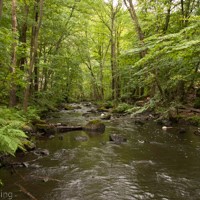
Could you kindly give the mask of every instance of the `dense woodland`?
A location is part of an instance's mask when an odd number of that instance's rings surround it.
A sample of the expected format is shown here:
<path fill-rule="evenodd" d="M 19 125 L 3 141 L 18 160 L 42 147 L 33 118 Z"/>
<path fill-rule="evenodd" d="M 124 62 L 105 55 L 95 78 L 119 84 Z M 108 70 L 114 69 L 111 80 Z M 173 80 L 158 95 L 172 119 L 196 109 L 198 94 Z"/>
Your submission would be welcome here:
<path fill-rule="evenodd" d="M 122 102 L 134 104 L 137 99 L 151 98 L 150 103 L 161 102 L 169 104 L 178 104 L 195 103 L 195 97 L 198 92 L 200 73 L 200 0 L 139 0 L 135 1 L 129 0 L 37 0 L 0 0 L 0 108 L 0 150 L 13 154 L 19 145 L 23 149 L 23 141 L 19 138 L 27 136 L 21 131 L 17 129 L 20 125 L 36 116 L 39 110 L 52 107 L 62 102 L 85 101 L 103 101 Z"/>

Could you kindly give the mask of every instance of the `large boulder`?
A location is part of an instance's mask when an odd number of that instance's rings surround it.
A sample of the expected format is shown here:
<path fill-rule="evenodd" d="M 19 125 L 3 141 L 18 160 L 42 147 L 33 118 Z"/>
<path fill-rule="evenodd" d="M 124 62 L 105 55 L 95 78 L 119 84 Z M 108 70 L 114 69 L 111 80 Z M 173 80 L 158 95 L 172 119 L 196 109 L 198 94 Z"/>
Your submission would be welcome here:
<path fill-rule="evenodd" d="M 103 123 L 99 120 L 93 120 L 89 122 L 84 126 L 86 127 L 83 127 L 84 130 L 94 132 L 104 132 L 105 130 L 105 124 Z"/>

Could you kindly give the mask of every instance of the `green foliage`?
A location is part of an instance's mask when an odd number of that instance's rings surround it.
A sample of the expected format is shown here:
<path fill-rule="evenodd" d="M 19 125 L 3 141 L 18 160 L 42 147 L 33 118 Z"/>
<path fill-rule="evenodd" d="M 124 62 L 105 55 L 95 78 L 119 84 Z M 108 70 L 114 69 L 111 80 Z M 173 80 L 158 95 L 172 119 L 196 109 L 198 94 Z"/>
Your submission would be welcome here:
<path fill-rule="evenodd" d="M 27 137 L 23 131 L 15 129 L 10 126 L 7 126 L 0 128 L 0 151 L 3 152 L 8 153 L 12 155 L 14 155 L 14 154 L 18 148 L 25 150 L 23 144 L 21 140 L 23 138 L 27 138 Z"/>
<path fill-rule="evenodd" d="M 190 122 L 192 124 L 196 126 L 200 125 L 200 117 L 198 116 L 192 116 L 190 117 L 186 117 L 186 120 Z"/>
<path fill-rule="evenodd" d="M 29 105 L 28 110 L 25 114 L 23 111 L 19 111 L 19 113 L 23 116 L 24 116 L 26 123 L 27 123 L 31 122 L 35 120 L 39 120 L 40 119 L 39 115 L 40 113 L 39 109 L 35 108 L 37 107 L 30 106 Z"/>
<path fill-rule="evenodd" d="M 22 131 L 22 129 L 26 123 L 27 123 L 31 120 L 38 118 L 38 115 L 36 114 L 36 110 L 30 107 L 28 111 L 25 115 L 22 111 L 18 111 L 17 109 L 11 109 L 4 107 L 0 107 L 0 152 L 9 153 L 9 154 L 14 155 L 17 149 L 25 150 L 24 145 L 27 145 L 28 143 L 26 134 Z"/>
<path fill-rule="evenodd" d="M 183 83 L 183 92 L 187 93 L 189 86 L 198 87 L 200 75 L 199 70 L 200 38 L 199 4 L 197 0 L 191 1 L 183 1 L 185 13 L 181 13 L 181 6 L 173 1 L 138 1 L 135 9 L 139 24 L 144 35 L 144 41 L 138 40 L 138 33 L 127 9 L 122 8 L 122 1 L 116 1 L 113 8 L 116 12 L 112 13 L 112 6 L 111 1 L 98 0 L 94 1 L 90 0 L 80 1 L 49 0 L 44 2 L 42 22 L 37 40 L 37 55 L 35 59 L 30 58 L 33 48 L 33 43 L 32 27 L 37 24 L 35 14 L 35 5 L 33 1 L 17 1 L 17 18 L 18 26 L 16 39 L 13 39 L 12 30 L 12 10 L 10 1 L 4 2 L 4 8 L 0 24 L 0 100 L 2 105 L 8 105 L 10 92 L 11 82 L 15 85 L 17 90 L 16 95 L 20 110 L 24 97 L 24 92 L 29 76 L 31 89 L 29 100 L 29 108 L 27 114 L 4 109 L 4 113 L 0 113 L 5 118 L 0 118 L 0 123 L 2 127 L 14 122 L 16 127 L 21 126 L 15 121 L 23 122 L 37 119 L 39 112 L 53 110 L 61 102 L 88 100 L 96 100 L 101 101 L 112 100 L 116 87 L 120 95 L 116 99 L 130 103 L 142 96 L 152 96 L 161 100 L 172 101 L 180 95 L 180 83 Z M 15 41 L 17 45 L 17 64 L 14 68 L 15 73 L 11 73 L 10 66 L 12 62 L 12 48 Z M 116 110 L 123 112 L 129 108 L 126 104 L 121 104 Z M 106 108 L 115 107 L 115 102 L 102 106 Z M 110 49 L 115 44 L 115 56 Z M 141 58 L 141 53 L 147 49 L 147 54 Z M 29 61 L 35 61 L 31 70 Z M 168 16 L 169 23 L 165 31 Z M 112 35 L 115 43 L 111 44 Z M 114 68 L 110 64 L 116 62 Z M 113 28 L 110 24 L 114 20 Z M 25 13 L 27 8 L 29 13 Z"/>
<path fill-rule="evenodd" d="M 132 106 L 128 104 L 124 103 L 122 103 L 118 105 L 113 111 L 114 112 L 119 113 L 123 113 L 130 109 Z"/>
<path fill-rule="evenodd" d="M 198 96 L 195 100 L 194 105 L 193 107 L 199 109 L 200 107 L 200 98 Z"/>

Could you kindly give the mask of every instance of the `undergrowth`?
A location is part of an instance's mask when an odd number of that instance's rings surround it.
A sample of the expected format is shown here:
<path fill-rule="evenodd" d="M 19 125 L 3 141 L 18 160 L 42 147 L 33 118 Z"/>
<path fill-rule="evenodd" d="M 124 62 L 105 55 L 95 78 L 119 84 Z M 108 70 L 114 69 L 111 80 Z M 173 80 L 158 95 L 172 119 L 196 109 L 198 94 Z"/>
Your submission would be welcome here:
<path fill-rule="evenodd" d="M 26 142 L 28 137 L 27 136 L 22 130 L 22 127 L 33 119 L 38 118 L 37 112 L 34 108 L 29 108 L 28 112 L 26 114 L 21 111 L 16 109 L 12 109 L 5 107 L 0 107 L 0 152 L 13 155 L 13 157 L 15 153 L 18 148 L 25 151 L 24 144 L 28 142 Z"/>

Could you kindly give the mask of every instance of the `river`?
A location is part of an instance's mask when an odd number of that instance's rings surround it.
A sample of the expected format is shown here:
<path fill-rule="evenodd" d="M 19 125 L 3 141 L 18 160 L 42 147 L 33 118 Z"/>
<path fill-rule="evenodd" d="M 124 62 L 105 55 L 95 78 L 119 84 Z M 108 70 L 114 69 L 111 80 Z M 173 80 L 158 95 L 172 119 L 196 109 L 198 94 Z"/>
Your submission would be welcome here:
<path fill-rule="evenodd" d="M 137 125 L 128 117 L 120 117 L 105 121 L 106 127 L 104 134 L 89 134 L 83 131 L 76 131 L 59 134 L 56 134 L 54 138 L 49 139 L 45 138 L 35 138 L 36 143 L 39 148 L 49 150 L 49 155 L 45 155 L 39 157 L 30 152 L 25 155 L 21 153 L 17 154 L 16 162 L 24 162 L 30 163 L 28 167 L 19 167 L 12 170 L 4 168 L 0 169 L 0 176 L 4 183 L 4 187 L 1 188 L 0 199 L 7 199 L 24 200 L 32 199 L 25 193 L 30 192 L 37 200 L 141 200 L 176 200 L 196 200 L 200 199 L 200 138 L 193 133 L 195 127 L 186 127 L 186 133 L 179 134 L 176 127 L 168 131 L 163 131 L 160 126 L 153 122 L 147 122 L 143 125 Z M 83 113 L 89 113 L 90 107 L 82 106 L 82 108 L 69 111 L 61 111 L 57 113 L 53 113 L 46 119 L 50 122 L 63 122 L 73 125 L 83 125 L 87 121 L 96 117 L 99 117 L 100 113 L 83 115 Z M 109 134 L 120 134 L 127 138 L 127 142 L 120 144 L 115 144 L 109 141 Z M 78 141 L 74 139 L 78 136 L 84 136 L 89 139 L 86 141 Z M 26 189 L 26 192 L 20 192 L 19 185 Z"/>

